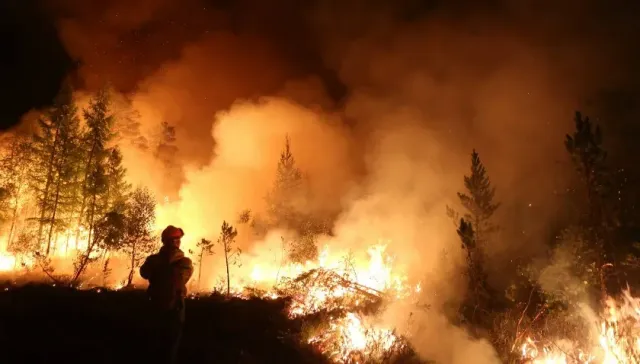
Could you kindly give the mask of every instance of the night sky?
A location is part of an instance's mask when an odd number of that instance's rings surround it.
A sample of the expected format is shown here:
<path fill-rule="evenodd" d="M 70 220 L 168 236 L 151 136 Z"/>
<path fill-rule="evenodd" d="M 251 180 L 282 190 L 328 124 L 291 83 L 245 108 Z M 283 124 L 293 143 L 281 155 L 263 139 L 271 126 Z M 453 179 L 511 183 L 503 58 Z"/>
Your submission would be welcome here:
<path fill-rule="evenodd" d="M 51 1 L 41 0 L 3 0 L 0 4 L 0 32 L 3 44 L 0 60 L 0 77 L 3 93 L 0 104 L 0 127 L 4 129 L 17 123 L 23 114 L 33 108 L 40 108 L 50 103 L 65 77 L 74 77 L 74 71 L 85 60 L 72 58 L 62 43 L 56 25 L 61 13 L 55 11 L 57 3 L 72 3 L 72 0 Z M 627 54 L 619 59 L 627 65 L 638 64 L 638 2 L 623 0 L 608 1 L 590 0 L 590 13 L 583 22 L 577 12 L 575 20 L 570 18 L 572 1 L 557 2 L 497 1 L 470 2 L 466 1 L 404 0 L 393 2 L 394 18 L 409 22 L 444 7 L 448 9 L 450 15 L 464 19 L 465 15 L 481 12 L 500 14 L 501 20 L 515 23 L 528 21 L 540 23 L 561 23 L 556 19 L 567 15 L 567 29 L 588 41 L 589 37 L 608 37 L 608 43 L 625 50 Z M 275 49 L 290 59 L 298 76 L 306 74 L 319 75 L 332 98 L 339 100 L 348 92 L 338 79 L 335 71 L 326 66 L 321 57 L 312 32 L 299 15 L 314 2 L 280 0 L 269 6 L 248 0 L 207 0 L 210 7 L 230 14 L 231 27 L 235 31 L 249 30 L 262 35 L 271 40 Z M 640 70 L 633 66 L 629 68 L 628 82 L 606 89 L 586 102 L 596 104 L 621 122 L 637 115 L 638 88 L 640 77 Z M 199 24 L 174 23 L 170 18 L 164 18 L 149 27 L 176 27 L 175 32 L 191 33 L 194 38 L 208 31 L 207 25 Z M 522 19 L 515 18 L 503 9 L 515 3 L 528 5 L 530 9 L 545 16 L 532 15 Z M 153 62 L 147 62 L 144 69 L 130 64 L 122 68 L 131 67 L 140 79 L 154 68 Z M 163 49 L 165 44 L 153 44 L 141 48 L 137 57 L 142 58 L 149 49 Z M 145 42 L 144 30 L 126 35 L 134 42 Z M 159 60 L 171 58 L 179 47 L 168 48 Z M 137 86 L 133 83 L 119 85 L 116 79 L 116 87 L 123 91 L 131 90 Z M 371 1 L 380 7 L 386 1 Z M 82 86 L 82 79 L 76 79 L 76 85 Z M 549 33 L 553 34 L 554 29 L 549 27 Z M 185 14 L 179 14 L 180 18 L 185 19 Z M 554 41 L 551 35 L 548 42 Z"/>

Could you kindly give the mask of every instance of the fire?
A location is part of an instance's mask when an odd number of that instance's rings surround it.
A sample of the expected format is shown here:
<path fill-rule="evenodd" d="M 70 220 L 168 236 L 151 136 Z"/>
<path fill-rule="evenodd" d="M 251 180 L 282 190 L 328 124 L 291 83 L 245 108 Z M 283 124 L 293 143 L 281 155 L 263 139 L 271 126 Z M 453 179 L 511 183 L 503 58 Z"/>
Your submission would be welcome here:
<path fill-rule="evenodd" d="M 640 363 L 640 298 L 633 297 L 627 289 L 618 301 L 610 297 L 606 300 L 604 313 L 601 315 L 600 322 L 594 324 L 597 331 L 597 341 L 590 350 L 575 349 L 555 343 L 551 345 L 546 345 L 539 348 L 533 339 L 528 338 L 521 348 L 522 357 L 529 363 L 544 363 L 563 364 L 567 363 L 592 364 L 607 364 Z"/>
<path fill-rule="evenodd" d="M 9 272 L 14 270 L 16 263 L 16 257 L 6 253 L 2 252 L 0 252 L 0 272 Z"/>
<path fill-rule="evenodd" d="M 344 317 L 332 320 L 327 329 L 309 339 L 309 343 L 316 346 L 325 354 L 336 363 L 359 363 L 373 359 L 375 361 L 380 361 L 385 358 L 386 353 L 391 352 L 394 346 L 401 347 L 404 345 L 392 330 L 377 327 L 365 324 L 362 318 L 356 314 L 349 312 Z"/>

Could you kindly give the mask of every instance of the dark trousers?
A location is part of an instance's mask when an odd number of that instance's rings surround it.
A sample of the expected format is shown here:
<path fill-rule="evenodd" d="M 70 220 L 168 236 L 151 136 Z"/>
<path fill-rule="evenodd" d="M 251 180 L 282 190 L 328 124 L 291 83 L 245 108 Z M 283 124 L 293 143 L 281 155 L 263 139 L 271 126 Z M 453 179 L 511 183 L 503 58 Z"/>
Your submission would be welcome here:
<path fill-rule="evenodd" d="M 174 364 L 178 363 L 178 351 L 180 343 L 184 321 L 184 306 L 170 310 L 152 310 L 152 323 L 151 327 L 152 331 L 150 336 L 153 340 L 150 344 L 150 352 L 152 359 L 151 363 L 159 363 Z"/>

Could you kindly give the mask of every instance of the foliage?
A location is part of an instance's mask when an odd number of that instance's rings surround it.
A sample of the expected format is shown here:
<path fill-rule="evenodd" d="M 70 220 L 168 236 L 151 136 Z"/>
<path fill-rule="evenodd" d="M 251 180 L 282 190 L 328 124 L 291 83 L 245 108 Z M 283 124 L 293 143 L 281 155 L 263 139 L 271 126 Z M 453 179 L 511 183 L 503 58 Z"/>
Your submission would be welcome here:
<path fill-rule="evenodd" d="M 29 142 L 29 138 L 23 135 L 13 134 L 9 138 L 7 147 L 0 161 L 0 185 L 3 192 L 5 193 L 0 213 L 11 223 L 7 240 L 8 246 L 12 243 L 17 227 L 19 214 L 24 207 L 25 203 L 29 196 L 29 189 L 32 161 L 33 155 L 33 151 Z"/>
<path fill-rule="evenodd" d="M 156 245 L 155 239 L 153 235 L 152 228 L 155 221 L 155 214 L 156 202 L 153 196 L 147 188 L 143 187 L 137 187 L 132 193 L 125 215 L 124 233 L 123 242 L 123 250 L 129 257 L 129 266 L 130 270 L 126 284 L 131 285 L 135 271 L 141 265 L 144 258 L 155 249 Z"/>
<path fill-rule="evenodd" d="M 65 86 L 56 99 L 53 106 L 46 111 L 38 121 L 39 132 L 33 135 L 33 169 L 31 174 L 32 186 L 36 195 L 38 211 L 38 240 L 42 243 L 43 233 L 47 227 L 45 255 L 49 255 L 53 234 L 59 231 L 66 225 L 77 201 L 75 191 L 78 170 L 82 155 L 79 146 L 80 137 L 79 122 L 77 115 L 77 110 L 72 98 L 72 90 Z"/>
<path fill-rule="evenodd" d="M 239 265 L 239 261 L 238 259 L 241 253 L 241 250 L 235 246 L 235 238 L 237 235 L 237 230 L 233 226 L 229 224 L 224 220 L 221 228 L 221 232 L 217 242 L 221 247 L 223 251 L 225 259 L 226 270 L 227 280 L 227 295 L 230 295 L 230 265 Z"/>
<path fill-rule="evenodd" d="M 465 193 L 459 192 L 458 197 L 465 211 L 457 226 L 457 232 L 462 244 L 462 248 L 466 253 L 468 284 L 467 295 L 463 309 L 463 314 L 468 321 L 475 322 L 477 317 L 486 317 L 487 315 L 480 312 L 489 310 L 495 296 L 489 286 L 484 261 L 484 248 L 491 233 L 497 229 L 491 222 L 491 218 L 499 206 L 494 200 L 495 189 L 491 184 L 490 180 L 477 152 L 473 150 L 471 157 L 471 174 L 464 177 Z M 450 216 L 458 218 L 458 214 L 449 208 L 448 212 Z"/>
<path fill-rule="evenodd" d="M 284 228 L 296 232 L 297 237 L 290 240 L 289 252 L 291 261 L 303 263 L 307 260 L 315 260 L 318 255 L 318 249 L 316 243 L 316 236 L 326 231 L 325 227 L 317 222 L 310 214 L 305 212 L 304 208 L 309 196 L 309 184 L 297 166 L 291 150 L 290 141 L 287 136 L 277 167 L 275 183 L 266 197 L 268 217 L 269 222 L 254 221 L 254 226 L 266 231 L 270 227 Z"/>
<path fill-rule="evenodd" d="M 464 177 L 464 185 L 467 192 L 459 192 L 458 197 L 465 210 L 464 219 L 471 224 L 475 235 L 475 243 L 479 244 L 483 244 L 491 232 L 495 231 L 496 227 L 491 223 L 490 219 L 498 208 L 500 204 L 494 203 L 495 187 L 493 187 L 478 153 L 474 149 L 471 156 L 471 174 Z"/>

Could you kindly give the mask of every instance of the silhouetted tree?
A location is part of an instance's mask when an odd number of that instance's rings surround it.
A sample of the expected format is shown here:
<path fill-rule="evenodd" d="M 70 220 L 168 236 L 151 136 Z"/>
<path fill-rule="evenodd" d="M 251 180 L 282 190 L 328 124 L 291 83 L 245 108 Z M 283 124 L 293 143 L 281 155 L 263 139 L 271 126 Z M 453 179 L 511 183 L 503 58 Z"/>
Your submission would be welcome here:
<path fill-rule="evenodd" d="M 28 196 L 30 181 L 29 177 L 33 163 L 32 158 L 32 150 L 28 138 L 21 135 L 10 135 L 6 148 L 0 162 L 0 177 L 2 189 L 5 193 L 5 198 L 6 206 L 2 209 L 7 211 L 6 219 L 10 221 L 10 225 L 7 240 L 7 245 L 11 245 L 17 228 L 19 213 L 29 196 Z"/>
<path fill-rule="evenodd" d="M 126 210 L 125 231 L 123 241 L 123 247 L 125 252 L 129 257 L 130 265 L 130 269 L 127 281 L 127 285 L 131 285 L 136 270 L 141 264 L 144 257 L 155 249 L 156 243 L 152 232 L 152 228 L 155 221 L 155 211 L 156 203 L 154 198 L 147 188 L 137 187 L 132 193 Z"/>
<path fill-rule="evenodd" d="M 76 203 L 75 187 L 76 175 L 81 158 L 79 131 L 79 121 L 77 117 L 77 110 L 72 98 L 72 90 L 65 86 L 56 99 L 54 104 L 38 121 L 40 131 L 35 134 L 32 145 L 34 149 L 34 167 L 32 175 L 33 186 L 36 192 L 39 217 L 38 218 L 38 240 L 42 241 L 43 228 L 48 227 L 45 255 L 50 253 L 53 234 L 56 227 L 63 228 L 66 221 L 60 217 L 71 213 Z"/>
<path fill-rule="evenodd" d="M 464 177 L 465 192 L 458 193 L 458 197 L 465 211 L 457 226 L 457 233 L 462 243 L 462 247 L 466 253 L 468 284 L 467 298 L 464 307 L 468 319 L 475 323 L 476 310 L 488 311 L 491 302 L 491 291 L 488 284 L 486 270 L 484 264 L 484 249 L 491 233 L 496 230 L 496 226 L 491 222 L 491 218 L 500 205 L 494 201 L 495 190 L 492 186 L 484 166 L 477 152 L 473 150 L 471 157 L 471 174 Z M 449 208 L 449 214 L 457 220 L 460 216 Z"/>
<path fill-rule="evenodd" d="M 461 205 L 465 208 L 464 219 L 471 224 L 474 232 L 474 237 L 476 244 L 481 245 L 484 243 L 490 233 L 496 231 L 496 226 L 491 223 L 491 218 L 500 205 L 498 203 L 494 203 L 495 189 L 491 184 L 485 168 L 477 152 L 474 149 L 471 156 L 471 174 L 464 177 L 464 183 L 466 192 L 459 192 L 458 195 Z"/>
<path fill-rule="evenodd" d="M 227 280 L 227 296 L 231 295 L 230 294 L 230 265 L 238 264 L 237 259 L 241 253 L 240 249 L 234 246 L 235 244 L 235 238 L 237 235 L 237 230 L 231 225 L 224 221 L 221 227 L 221 231 L 220 235 L 218 239 L 218 244 L 222 247 L 225 259 L 226 270 Z"/>
<path fill-rule="evenodd" d="M 196 246 L 199 250 L 198 257 L 198 286 L 200 286 L 201 282 L 202 265 L 205 257 L 213 254 L 214 245 L 213 241 L 202 238 L 199 242 L 197 242 Z"/>
<path fill-rule="evenodd" d="M 302 263 L 308 260 L 313 260 L 317 258 L 318 252 L 316 241 L 316 236 L 324 231 L 323 226 L 315 221 L 304 209 L 309 196 L 309 188 L 306 180 L 297 166 L 291 150 L 289 137 L 287 137 L 278 163 L 274 185 L 266 197 L 269 220 L 266 224 L 254 221 L 252 225 L 260 227 L 266 230 L 270 227 L 285 228 L 296 232 L 297 236 L 288 242 L 289 257 L 292 261 Z"/>
<path fill-rule="evenodd" d="M 84 164 L 81 182 L 81 200 L 78 215 L 78 228 L 83 225 L 87 228 L 88 236 L 88 244 L 91 244 L 94 222 L 97 216 L 101 216 L 109 210 L 104 196 L 107 192 L 106 160 L 109 155 L 107 144 L 113 137 L 112 127 L 114 120 L 109 109 L 110 105 L 110 95 L 106 87 L 98 91 L 90 101 L 88 108 L 84 110 L 84 116 L 86 123 L 87 129 L 82 138 L 82 147 L 84 155 Z M 79 229 L 76 233 L 76 240 L 79 236 Z"/>

